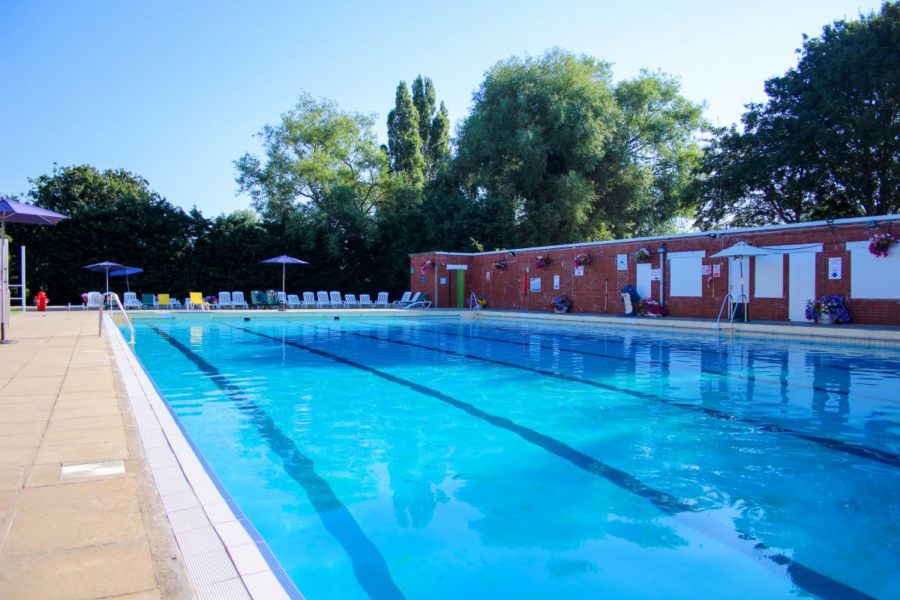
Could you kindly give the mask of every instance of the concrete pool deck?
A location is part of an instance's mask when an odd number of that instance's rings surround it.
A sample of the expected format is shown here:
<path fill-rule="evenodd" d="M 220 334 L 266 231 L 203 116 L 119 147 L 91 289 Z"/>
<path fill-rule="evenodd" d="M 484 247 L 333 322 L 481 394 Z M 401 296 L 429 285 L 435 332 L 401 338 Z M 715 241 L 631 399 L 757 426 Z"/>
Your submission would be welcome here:
<path fill-rule="evenodd" d="M 195 598 L 154 484 L 148 474 L 130 410 L 118 380 L 106 339 L 97 336 L 97 313 L 79 312 L 14 314 L 9 337 L 15 342 L 0 346 L 0 565 L 0 597 L 22 600 L 64 598 L 68 600 L 110 598 Z"/>

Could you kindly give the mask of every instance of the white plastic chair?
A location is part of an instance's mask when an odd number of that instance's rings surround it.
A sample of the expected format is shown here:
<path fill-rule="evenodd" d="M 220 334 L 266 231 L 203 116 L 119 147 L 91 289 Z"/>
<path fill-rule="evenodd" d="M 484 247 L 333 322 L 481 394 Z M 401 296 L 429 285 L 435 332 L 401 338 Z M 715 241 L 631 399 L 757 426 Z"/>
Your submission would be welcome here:
<path fill-rule="evenodd" d="M 86 309 L 90 309 L 94 308 L 99 309 L 102 301 L 102 295 L 100 292 L 96 292 L 92 291 L 87 293 L 87 302 L 85 306 Z"/>
<path fill-rule="evenodd" d="M 401 308 L 410 302 L 412 294 L 409 290 L 403 293 L 403 294 L 400 300 L 395 300 L 392 304 L 392 306 Z"/>
<path fill-rule="evenodd" d="M 292 309 L 295 308 L 302 308 L 303 304 L 300 300 L 298 295 L 294 294 L 288 294 L 287 297 L 287 307 Z"/>
<path fill-rule="evenodd" d="M 329 298 L 328 292 L 324 291 L 318 291 L 316 294 L 316 308 L 329 308 L 331 304 Z"/>
<path fill-rule="evenodd" d="M 217 308 L 221 309 L 234 307 L 232 302 L 231 293 L 227 291 L 220 291 L 218 295 L 218 299 Z"/>
<path fill-rule="evenodd" d="M 250 309 L 245 299 L 242 291 L 233 291 L 231 295 L 232 297 L 232 301 L 231 303 L 233 308 L 237 308 Z"/>
<path fill-rule="evenodd" d="M 142 303 L 139 301 L 135 292 L 125 292 L 124 295 L 123 307 L 126 309 L 132 308 L 133 309 L 138 309 L 142 308 Z"/>
<path fill-rule="evenodd" d="M 359 301 L 359 308 L 372 308 L 373 304 L 369 295 L 370 294 L 360 294 Z"/>
<path fill-rule="evenodd" d="M 374 307 L 377 308 L 380 306 L 384 308 L 388 308 L 389 303 L 388 298 L 388 292 L 379 292 L 376 300 L 374 303 Z"/>
<path fill-rule="evenodd" d="M 341 293 L 337 291 L 331 291 L 329 295 L 329 300 L 332 308 L 344 308 L 344 304 L 341 298 Z"/>
<path fill-rule="evenodd" d="M 359 302 L 356 298 L 355 294 L 349 293 L 345 295 L 344 305 L 348 308 L 359 308 Z"/>
<path fill-rule="evenodd" d="M 303 292 L 303 296 L 302 307 L 305 308 L 316 308 L 316 301 L 315 296 L 312 291 Z"/>

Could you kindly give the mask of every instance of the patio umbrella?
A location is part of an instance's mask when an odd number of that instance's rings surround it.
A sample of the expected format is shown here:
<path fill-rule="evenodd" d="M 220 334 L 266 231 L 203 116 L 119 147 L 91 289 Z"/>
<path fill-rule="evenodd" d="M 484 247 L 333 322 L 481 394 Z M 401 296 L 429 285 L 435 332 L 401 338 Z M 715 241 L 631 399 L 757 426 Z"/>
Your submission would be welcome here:
<path fill-rule="evenodd" d="M 283 269 L 282 284 L 282 291 L 284 296 L 286 290 L 285 281 L 285 270 L 287 264 L 308 264 L 308 262 L 285 255 L 283 255 L 272 258 L 261 261 L 261 264 L 281 264 Z"/>
<path fill-rule="evenodd" d="M 744 291 L 744 280 L 743 261 L 745 257 L 759 256 L 772 254 L 772 252 L 766 249 L 753 246 L 743 242 L 738 243 L 715 254 L 711 255 L 711 258 L 735 258 L 739 260 L 740 276 L 740 288 L 741 290 L 739 298 L 745 298 L 747 306 L 749 307 L 749 297 Z M 744 320 L 747 321 L 747 309 L 744 312 Z"/>
<path fill-rule="evenodd" d="M 131 267 L 126 267 L 120 270 L 110 271 L 109 277 L 122 276 L 126 276 L 126 288 L 130 293 L 130 286 L 128 278 L 130 274 L 138 274 L 143 272 L 143 268 Z"/>
<path fill-rule="evenodd" d="M 10 296 L 8 288 L 8 245 L 5 232 L 5 226 L 7 222 L 14 223 L 44 225 L 54 225 L 60 221 L 70 218 L 59 213 L 9 199 L 5 197 L 0 197 L 0 343 L 6 343 L 6 327 L 10 320 Z"/>
<path fill-rule="evenodd" d="M 123 270 L 127 268 L 126 266 L 118 263 L 107 261 L 93 264 L 82 267 L 88 270 L 98 272 L 102 271 L 106 273 L 106 293 L 109 294 L 109 276 L 111 271 Z"/>

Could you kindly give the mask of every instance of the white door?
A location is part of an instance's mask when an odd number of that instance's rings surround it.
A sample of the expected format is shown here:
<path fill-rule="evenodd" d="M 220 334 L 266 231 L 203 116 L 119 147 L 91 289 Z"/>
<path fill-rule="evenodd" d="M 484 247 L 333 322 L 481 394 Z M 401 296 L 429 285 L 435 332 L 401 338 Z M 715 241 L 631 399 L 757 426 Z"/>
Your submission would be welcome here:
<path fill-rule="evenodd" d="M 651 296 L 651 265 L 648 263 L 638 263 L 636 266 L 636 289 L 642 300 Z"/>
<path fill-rule="evenodd" d="M 735 302 L 741 302 L 742 289 L 744 294 L 748 299 L 750 294 L 749 285 L 749 273 L 750 257 L 744 257 L 743 262 L 738 258 L 729 258 L 728 269 L 729 292 L 732 296 Z M 741 284 L 743 278 L 743 289 Z"/>
<path fill-rule="evenodd" d="M 789 321 L 806 321 L 805 314 L 805 306 L 807 301 L 815 298 L 815 262 L 816 254 L 811 252 L 789 253 Z"/>

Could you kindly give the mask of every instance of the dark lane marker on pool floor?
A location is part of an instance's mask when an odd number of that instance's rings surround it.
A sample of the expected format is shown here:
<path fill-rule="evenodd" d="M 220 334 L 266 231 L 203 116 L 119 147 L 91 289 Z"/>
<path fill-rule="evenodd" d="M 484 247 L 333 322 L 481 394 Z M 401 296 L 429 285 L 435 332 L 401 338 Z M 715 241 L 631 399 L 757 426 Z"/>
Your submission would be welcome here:
<path fill-rule="evenodd" d="M 285 338 L 273 336 L 249 329 L 228 325 L 234 328 L 252 335 L 296 348 L 349 367 L 364 371 L 382 379 L 438 400 L 463 411 L 494 426 L 512 432 L 528 442 L 567 461 L 590 474 L 604 478 L 614 485 L 648 500 L 661 511 L 674 517 L 681 513 L 701 514 L 691 505 L 666 493 L 648 486 L 632 475 L 613 467 L 577 450 L 561 441 L 519 424 L 505 417 L 492 414 L 473 405 L 428 387 L 338 355 Z M 788 574 L 795 585 L 825 599 L 873 599 L 869 595 L 795 561 L 786 555 L 773 551 L 765 544 L 738 530 L 741 540 L 754 542 L 757 553 L 754 558 L 764 557 L 777 565 L 785 567 Z M 713 539 L 720 539 L 727 545 L 734 547 L 724 535 L 717 536 L 706 530 Z"/>
<path fill-rule="evenodd" d="M 522 370 L 545 376 L 585 385 L 596 388 L 665 404 L 679 408 L 696 412 L 718 419 L 745 424 L 770 433 L 782 433 L 817 444 L 824 447 L 858 457 L 879 462 L 894 467 L 900 467 L 900 455 L 886 451 L 865 447 L 811 434 L 712 408 L 668 399 L 648 392 L 627 389 L 569 375 L 458 351 L 430 346 L 409 341 L 356 332 L 341 330 L 343 334 L 451 355 L 514 369 Z"/>
<path fill-rule="evenodd" d="M 252 423 L 272 449 L 282 460 L 285 471 L 302 486 L 324 526 L 345 550 L 352 563 L 354 573 L 360 585 L 371 598 L 405 598 L 393 580 L 387 563 L 376 546 L 366 536 L 352 515 L 336 495 L 326 480 L 317 473 L 313 461 L 302 453 L 291 438 L 283 433 L 265 411 L 255 404 L 241 388 L 231 382 L 214 366 L 167 333 L 153 326 L 153 330 L 193 363 L 242 411 L 248 414 Z"/>

